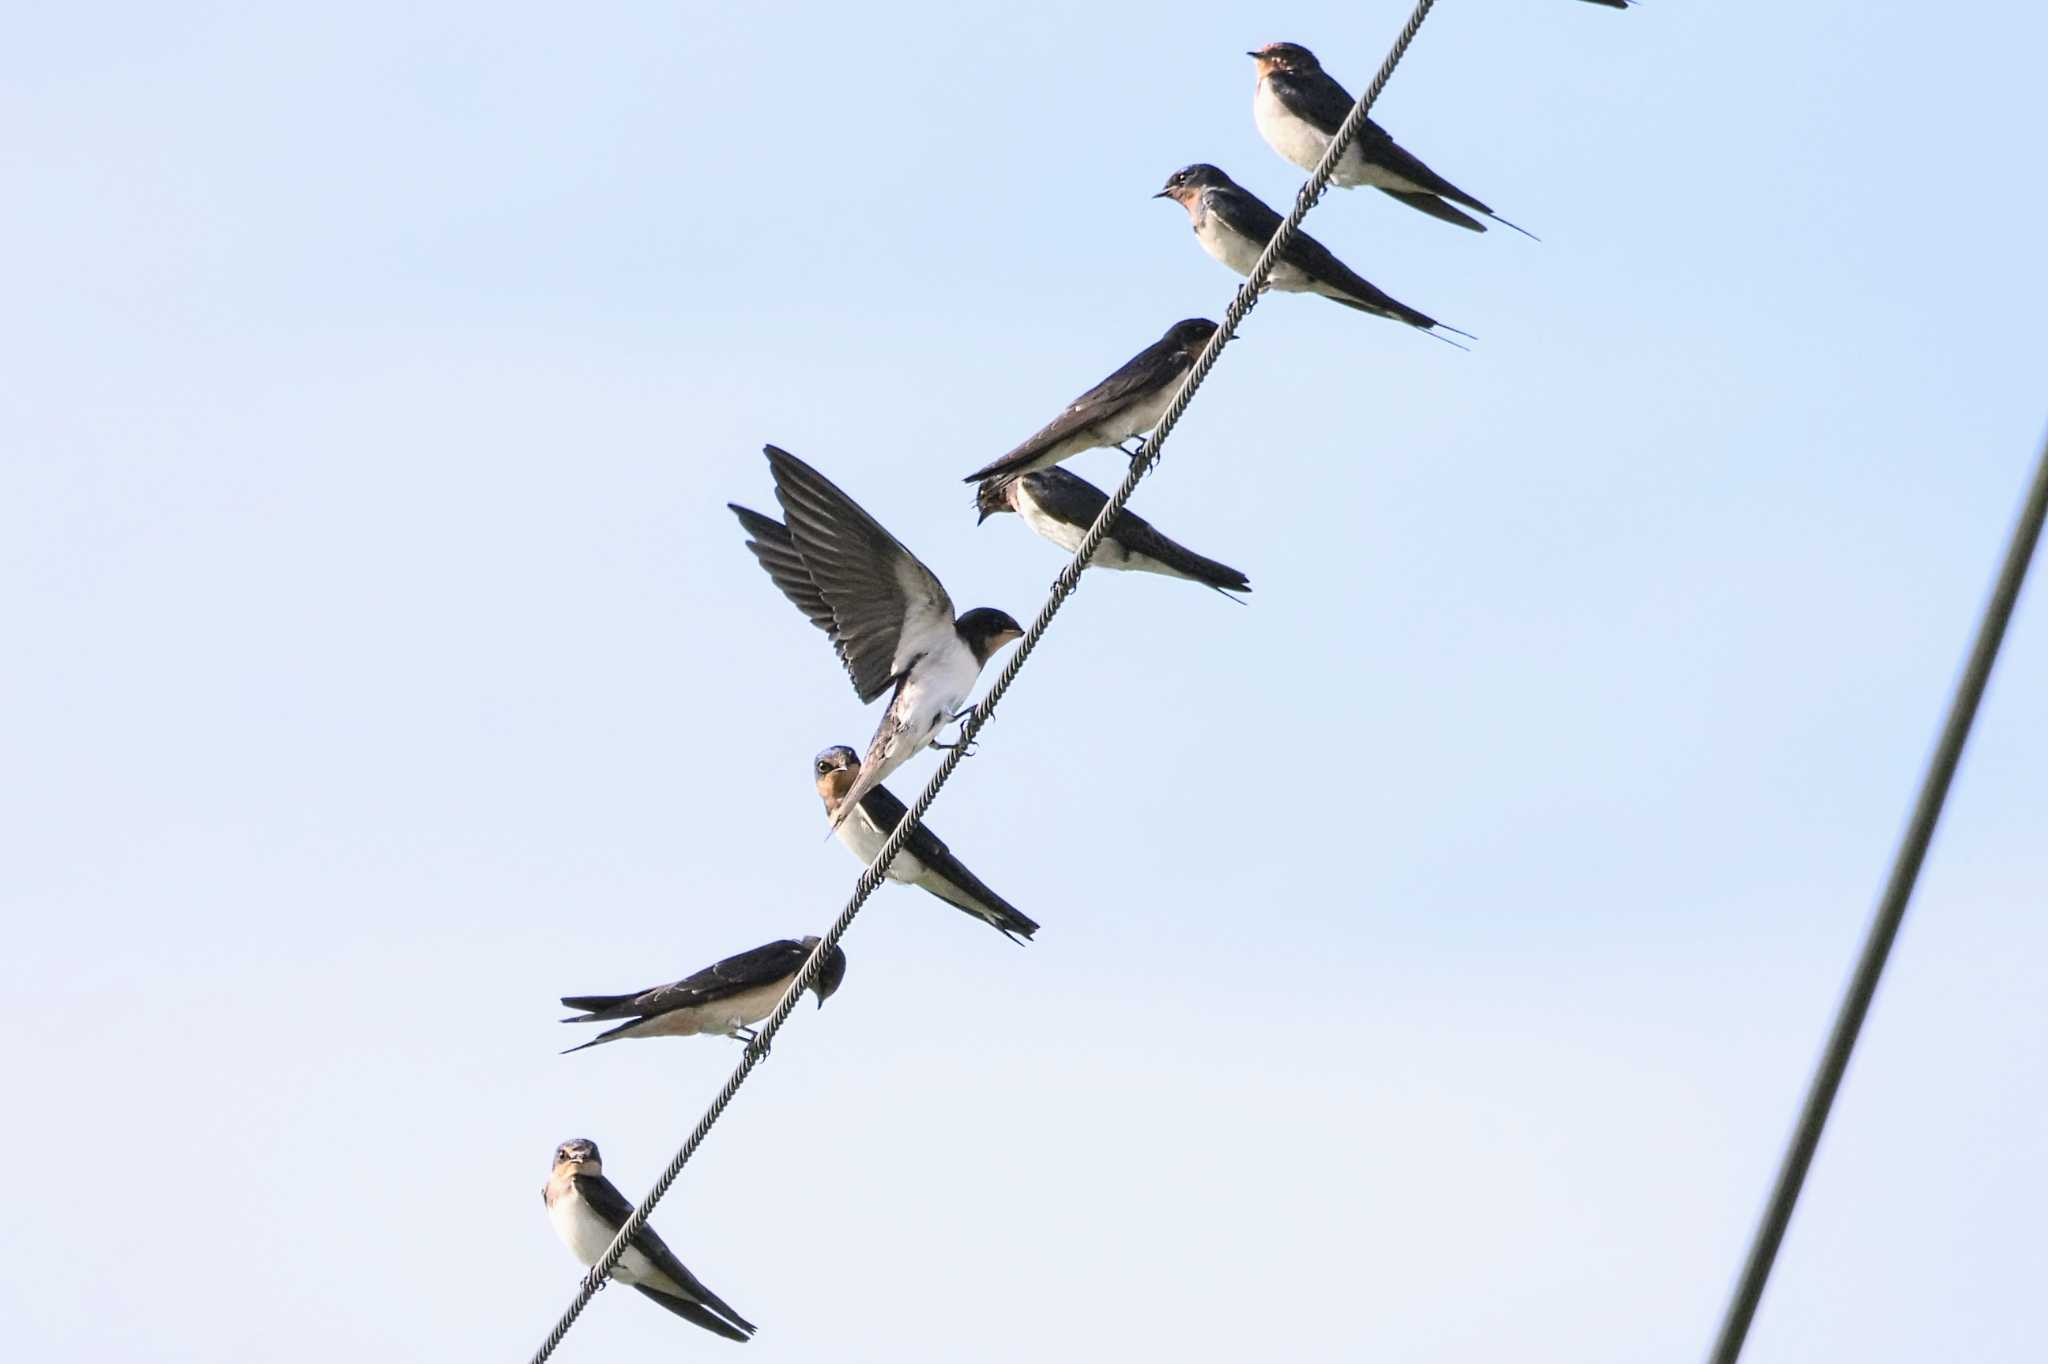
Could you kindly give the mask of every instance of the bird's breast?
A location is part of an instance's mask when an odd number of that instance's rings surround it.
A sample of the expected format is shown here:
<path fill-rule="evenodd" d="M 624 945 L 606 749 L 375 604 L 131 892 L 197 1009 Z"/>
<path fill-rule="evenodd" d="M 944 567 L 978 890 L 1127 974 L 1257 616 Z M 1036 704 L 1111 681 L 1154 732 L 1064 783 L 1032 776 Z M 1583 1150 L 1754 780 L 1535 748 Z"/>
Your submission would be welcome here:
<path fill-rule="evenodd" d="M 1204 248 L 1212 257 L 1241 275 L 1249 275 L 1264 248 L 1264 242 L 1256 242 L 1227 226 L 1217 214 L 1209 213 L 1195 231 Z"/>
<path fill-rule="evenodd" d="M 835 833 L 837 838 L 864 866 L 872 863 L 886 841 L 887 835 L 862 809 L 841 823 Z M 912 884 L 924 871 L 922 864 L 906 849 L 900 851 L 891 863 L 887 874 L 889 879 Z"/>
<path fill-rule="evenodd" d="M 556 1198 L 549 1206 L 550 1219 L 558 1236 L 582 1264 L 587 1266 L 595 1263 L 609 1246 L 616 1230 L 596 1214 L 582 1197 L 571 1190 Z"/>
<path fill-rule="evenodd" d="M 1255 124 L 1263 139 L 1283 158 L 1305 170 L 1313 170 L 1331 139 L 1288 108 L 1278 95 L 1270 78 L 1258 82 L 1253 104 Z"/>

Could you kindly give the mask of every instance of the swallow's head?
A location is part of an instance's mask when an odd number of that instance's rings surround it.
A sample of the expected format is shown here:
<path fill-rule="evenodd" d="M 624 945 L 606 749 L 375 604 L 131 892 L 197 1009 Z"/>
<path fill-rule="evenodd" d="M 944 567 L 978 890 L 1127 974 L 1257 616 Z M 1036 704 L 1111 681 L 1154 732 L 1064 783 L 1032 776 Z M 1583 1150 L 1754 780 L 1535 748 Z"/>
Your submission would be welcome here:
<path fill-rule="evenodd" d="M 956 622 L 956 630 L 972 651 L 978 664 L 983 664 L 1007 643 L 1022 637 L 1024 631 L 1011 616 L 999 609 L 982 607 L 965 612 Z"/>
<path fill-rule="evenodd" d="M 1016 477 L 995 476 L 982 481 L 977 490 L 978 524 L 985 522 L 991 515 L 1014 511 L 1015 484 L 1019 481 Z"/>
<path fill-rule="evenodd" d="M 584 1138 L 576 1138 L 562 1142 L 556 1149 L 554 1158 L 556 1171 L 572 1174 L 598 1175 L 602 1173 L 601 1158 L 597 1145 L 591 1140 Z"/>
<path fill-rule="evenodd" d="M 1232 183 L 1226 175 L 1213 165 L 1197 163 L 1182 168 L 1169 177 L 1161 191 L 1153 196 L 1173 199 L 1185 206 L 1191 206 L 1206 188 L 1227 186 Z"/>
<path fill-rule="evenodd" d="M 1191 357 L 1197 355 L 1218 329 L 1218 324 L 1205 318 L 1190 318 L 1176 323 L 1169 329 L 1164 339 L 1173 345 L 1176 350 Z"/>
<path fill-rule="evenodd" d="M 858 778 L 861 765 L 859 757 L 851 747 L 840 745 L 821 751 L 814 759 L 813 765 L 815 787 L 830 813 L 834 811 Z"/>
<path fill-rule="evenodd" d="M 1274 42 L 1248 53 L 1258 63 L 1258 74 L 1262 77 L 1274 69 L 1292 75 L 1310 75 L 1321 71 L 1319 62 L 1310 50 L 1298 44 L 1287 42 Z"/>
<path fill-rule="evenodd" d="M 819 971 L 812 985 L 812 989 L 817 998 L 819 1008 L 823 1007 L 824 1002 L 837 991 L 844 979 L 846 968 L 846 958 L 842 949 L 835 945 L 822 959 Z M 816 936 L 806 936 L 800 942 L 807 952 L 815 949 L 821 939 Z"/>

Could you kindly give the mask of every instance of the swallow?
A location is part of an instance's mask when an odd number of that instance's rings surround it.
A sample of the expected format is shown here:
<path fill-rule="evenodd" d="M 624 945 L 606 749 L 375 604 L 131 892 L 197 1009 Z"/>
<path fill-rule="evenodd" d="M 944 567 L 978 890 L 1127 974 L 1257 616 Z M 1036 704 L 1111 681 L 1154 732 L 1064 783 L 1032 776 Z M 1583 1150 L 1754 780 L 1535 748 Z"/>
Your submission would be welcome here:
<path fill-rule="evenodd" d="M 574 1051 L 625 1038 L 673 1036 L 722 1035 L 751 1042 L 755 1035 L 751 1026 L 770 1015 L 820 939 L 811 935 L 799 940 L 780 940 L 728 957 L 682 980 L 628 994 L 562 997 L 561 1004 L 585 1012 L 560 1021 L 574 1023 L 628 1020 L 569 1051 Z M 812 987 L 820 1007 L 842 984 L 847 963 L 843 950 L 835 946 L 825 957 Z"/>
<path fill-rule="evenodd" d="M 1029 940 L 1039 927 L 969 871 L 929 827 L 921 822 L 892 861 L 886 875 L 891 880 L 921 888 L 947 903 L 988 923 L 1013 941 Z M 867 867 L 907 813 L 907 807 L 884 786 L 877 785 L 865 793 L 852 817 L 835 824 L 836 838 Z M 829 816 L 836 817 L 860 774 L 860 759 L 851 747 L 840 745 L 821 751 L 813 761 L 814 784 Z"/>
<path fill-rule="evenodd" d="M 890 692 L 892 697 L 862 762 L 860 775 L 832 824 L 835 832 L 864 797 L 925 744 L 933 744 L 946 723 L 964 716 L 967 698 L 990 656 L 1024 633 L 1012 617 L 996 608 L 977 608 L 955 617 L 951 600 L 933 573 L 843 491 L 796 457 L 772 445 L 764 447 L 787 524 L 735 504 L 728 504 L 750 537 L 747 545 L 783 594 L 829 636 L 863 703 Z"/>
<path fill-rule="evenodd" d="M 552 1171 L 542 1191 L 550 1220 L 559 1237 L 585 1267 L 596 1264 L 635 1209 L 603 1173 L 601 1157 L 595 1142 L 578 1137 L 557 1146 Z M 713 1333 L 744 1343 L 757 1329 L 712 1292 L 686 1268 L 650 1226 L 643 1226 L 615 1267 L 612 1277 L 677 1315 Z"/>
<path fill-rule="evenodd" d="M 1049 468 L 1010 478 L 992 478 L 982 483 L 976 496 L 980 522 L 992 515 L 1015 511 L 1035 533 L 1072 554 L 1109 500 L 1098 487 L 1062 468 Z M 1243 572 L 1193 552 L 1164 535 L 1136 513 L 1121 511 L 1090 562 L 1090 567 L 1154 573 L 1199 582 L 1225 595 L 1252 590 Z"/>
<path fill-rule="evenodd" d="M 1100 447 L 1117 448 L 1128 456 L 1137 452 L 1124 449 L 1122 441 L 1151 431 L 1218 325 L 1202 317 L 1176 322 L 1162 337 L 1074 401 L 1058 417 L 1001 458 L 964 477 L 967 482 L 1047 468 L 1084 451 Z"/>
<path fill-rule="evenodd" d="M 1281 216 L 1214 166 L 1197 163 L 1175 172 L 1155 198 L 1171 198 L 1187 209 L 1195 235 L 1210 256 L 1247 277 L 1282 222 Z M 1434 329 L 1470 336 L 1394 299 L 1353 272 L 1308 233 L 1297 231 L 1269 276 L 1267 287 L 1286 292 L 1313 292 L 1350 307 L 1404 323 L 1444 340 Z"/>
<path fill-rule="evenodd" d="M 1309 48 L 1281 41 L 1248 53 L 1258 63 L 1253 110 L 1259 134 L 1282 158 L 1306 170 L 1314 170 L 1355 101 L 1342 85 L 1326 73 Z M 1534 239 L 1530 233 L 1496 214 L 1490 207 L 1452 184 L 1399 145 L 1376 123 L 1368 118 L 1332 174 L 1333 182 L 1342 187 L 1372 186 L 1423 213 L 1481 233 L 1486 225 L 1452 205 L 1462 205 Z"/>

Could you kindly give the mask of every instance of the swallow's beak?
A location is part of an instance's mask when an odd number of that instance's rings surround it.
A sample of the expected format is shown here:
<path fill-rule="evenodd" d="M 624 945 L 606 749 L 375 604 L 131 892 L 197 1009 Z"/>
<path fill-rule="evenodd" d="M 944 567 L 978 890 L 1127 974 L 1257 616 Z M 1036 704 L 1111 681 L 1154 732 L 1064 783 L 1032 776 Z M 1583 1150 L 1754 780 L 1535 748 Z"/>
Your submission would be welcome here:
<path fill-rule="evenodd" d="M 1258 51 L 1252 50 L 1254 51 L 1247 51 L 1245 55 L 1256 59 L 1261 55 Z"/>
<path fill-rule="evenodd" d="M 1173 197 L 1171 188 L 1163 189 L 1151 197 L 1155 198 L 1169 198 Z"/>

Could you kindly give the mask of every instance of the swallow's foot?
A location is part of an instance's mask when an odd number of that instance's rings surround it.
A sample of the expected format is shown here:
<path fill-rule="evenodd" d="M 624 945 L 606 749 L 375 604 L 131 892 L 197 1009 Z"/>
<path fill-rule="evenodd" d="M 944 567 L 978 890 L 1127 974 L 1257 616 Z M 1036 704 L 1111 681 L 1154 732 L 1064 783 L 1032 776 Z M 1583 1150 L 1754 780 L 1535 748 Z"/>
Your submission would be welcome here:
<path fill-rule="evenodd" d="M 943 743 L 934 738 L 929 745 L 934 749 L 945 751 L 950 751 L 957 748 L 966 747 L 962 757 L 970 757 L 975 754 L 977 741 L 970 740 L 964 741 L 957 740 L 952 743 Z"/>
<path fill-rule="evenodd" d="M 765 1060 L 770 1052 L 770 1039 L 749 1029 L 749 1035 L 746 1041 L 746 1052 L 756 1063 Z"/>
<path fill-rule="evenodd" d="M 757 1039 L 758 1033 L 755 1029 L 743 1026 L 734 1028 L 729 1035 L 733 1039 L 749 1045 Z"/>

